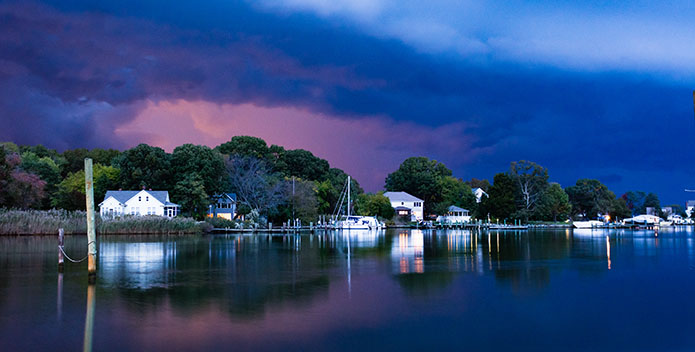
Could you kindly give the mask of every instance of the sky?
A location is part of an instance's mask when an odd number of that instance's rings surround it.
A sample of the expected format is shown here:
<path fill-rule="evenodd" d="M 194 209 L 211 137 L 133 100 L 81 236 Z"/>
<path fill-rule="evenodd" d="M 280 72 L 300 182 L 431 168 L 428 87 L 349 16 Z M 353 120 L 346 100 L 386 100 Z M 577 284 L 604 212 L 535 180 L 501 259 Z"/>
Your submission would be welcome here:
<path fill-rule="evenodd" d="M 342 0 L 178 1 L 62 1 L 49 2 L 19 1 L 0 2 L 0 140 L 24 144 L 41 144 L 59 150 L 96 147 L 126 149 L 143 142 L 169 150 L 189 142 L 214 147 L 237 135 L 253 135 L 290 149 L 304 148 L 354 176 L 368 192 L 382 189 L 385 177 L 409 156 L 425 156 L 445 163 L 460 179 L 487 178 L 508 170 L 510 161 L 531 160 L 549 169 L 550 180 L 567 187 L 583 177 L 599 179 L 618 195 L 632 189 L 658 193 L 662 204 L 682 204 L 695 194 L 684 193 L 684 188 L 695 188 L 695 120 L 693 106 L 695 83 L 695 2 L 689 1 L 467 1 Z"/>

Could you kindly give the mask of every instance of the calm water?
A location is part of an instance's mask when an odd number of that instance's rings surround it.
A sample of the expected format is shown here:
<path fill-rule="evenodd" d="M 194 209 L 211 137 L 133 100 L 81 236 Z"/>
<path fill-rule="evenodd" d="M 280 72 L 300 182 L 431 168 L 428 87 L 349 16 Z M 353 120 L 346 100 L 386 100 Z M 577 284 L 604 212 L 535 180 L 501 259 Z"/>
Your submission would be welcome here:
<path fill-rule="evenodd" d="M 438 348 L 460 350 L 660 350 L 695 350 L 695 233 L 691 230 L 618 232 L 541 231 L 472 233 L 468 231 L 390 231 L 376 235 L 366 233 L 290 236 L 205 236 L 201 237 L 103 236 L 99 238 L 98 281 L 93 291 L 94 315 L 92 342 L 95 351 L 154 350 L 433 350 Z M 56 274 L 56 239 L 47 237 L 0 238 L 0 350 L 30 350 L 73 351 L 83 349 L 88 293 L 85 264 L 66 264 L 65 275 Z M 77 258 L 85 254 L 85 236 L 67 236 L 66 251 Z"/>

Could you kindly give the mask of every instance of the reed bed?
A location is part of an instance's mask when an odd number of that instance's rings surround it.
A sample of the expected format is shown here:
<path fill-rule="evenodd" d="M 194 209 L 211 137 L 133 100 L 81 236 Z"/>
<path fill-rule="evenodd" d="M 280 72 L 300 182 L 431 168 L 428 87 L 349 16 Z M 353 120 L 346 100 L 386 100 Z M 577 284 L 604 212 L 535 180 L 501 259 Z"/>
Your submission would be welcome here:
<path fill-rule="evenodd" d="M 66 234 L 75 234 L 86 233 L 86 212 L 82 211 L 48 210 L 12 210 L 0 209 L 0 235 L 56 235 L 59 228 L 63 228 Z M 102 220 L 98 214 L 96 218 L 97 232 L 101 234 L 197 234 L 208 232 L 211 226 L 204 222 L 198 222 L 190 218 L 169 218 L 154 216 L 144 216 L 140 217 L 130 216 L 121 217 L 113 219 Z"/>

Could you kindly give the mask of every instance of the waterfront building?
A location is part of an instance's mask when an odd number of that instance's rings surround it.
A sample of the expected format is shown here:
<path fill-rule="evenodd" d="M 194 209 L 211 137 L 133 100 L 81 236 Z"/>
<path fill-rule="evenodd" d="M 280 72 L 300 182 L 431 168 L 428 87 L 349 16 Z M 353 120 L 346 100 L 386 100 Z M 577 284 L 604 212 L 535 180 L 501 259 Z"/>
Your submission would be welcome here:
<path fill-rule="evenodd" d="M 142 189 L 144 190 L 136 191 L 129 190 L 107 191 L 104 200 L 98 205 L 100 209 L 100 215 L 104 218 L 112 218 L 125 215 L 140 216 L 153 215 L 160 216 L 173 217 L 179 214 L 180 205 L 171 202 L 168 191 L 155 191 Z"/>
<path fill-rule="evenodd" d="M 689 218 L 691 215 L 693 211 L 694 208 L 695 210 L 695 200 L 688 200 L 686 203 L 686 209 L 685 211 Z"/>
<path fill-rule="evenodd" d="M 485 196 L 485 197 L 489 197 L 489 195 L 481 188 L 476 188 L 472 189 L 472 191 L 473 195 L 474 194 L 476 198 L 476 202 L 479 203 L 482 201 L 482 197 Z"/>
<path fill-rule="evenodd" d="M 237 197 L 235 193 L 224 193 L 220 194 L 216 194 L 211 197 L 211 203 L 207 215 L 209 217 L 219 217 L 224 218 L 228 220 L 233 220 L 236 216 L 237 202 Z"/>
<path fill-rule="evenodd" d="M 384 194 L 390 201 L 398 216 L 410 216 L 411 221 L 422 221 L 424 217 L 424 201 L 405 192 L 385 192 Z"/>
<path fill-rule="evenodd" d="M 438 217 L 436 221 L 445 224 L 458 224 L 467 223 L 471 221 L 471 217 L 468 210 L 453 205 L 448 208 L 447 214 Z"/>

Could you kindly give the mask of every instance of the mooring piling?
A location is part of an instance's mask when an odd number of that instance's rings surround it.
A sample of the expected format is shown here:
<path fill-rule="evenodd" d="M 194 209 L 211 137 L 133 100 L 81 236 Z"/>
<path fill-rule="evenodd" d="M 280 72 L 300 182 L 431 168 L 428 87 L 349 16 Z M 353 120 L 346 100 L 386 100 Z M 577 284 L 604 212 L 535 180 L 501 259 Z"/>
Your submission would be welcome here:
<path fill-rule="evenodd" d="M 91 158 L 85 158 L 84 162 L 85 164 L 85 180 L 87 223 L 88 251 L 88 279 L 89 283 L 94 283 L 96 280 L 96 236 L 95 219 L 94 200 L 93 177 L 93 163 Z"/>
<path fill-rule="evenodd" d="M 58 249 L 58 272 L 63 274 L 64 270 L 64 257 L 62 249 L 64 245 L 64 229 L 60 228 L 58 232 L 58 244 L 59 248 Z"/>

